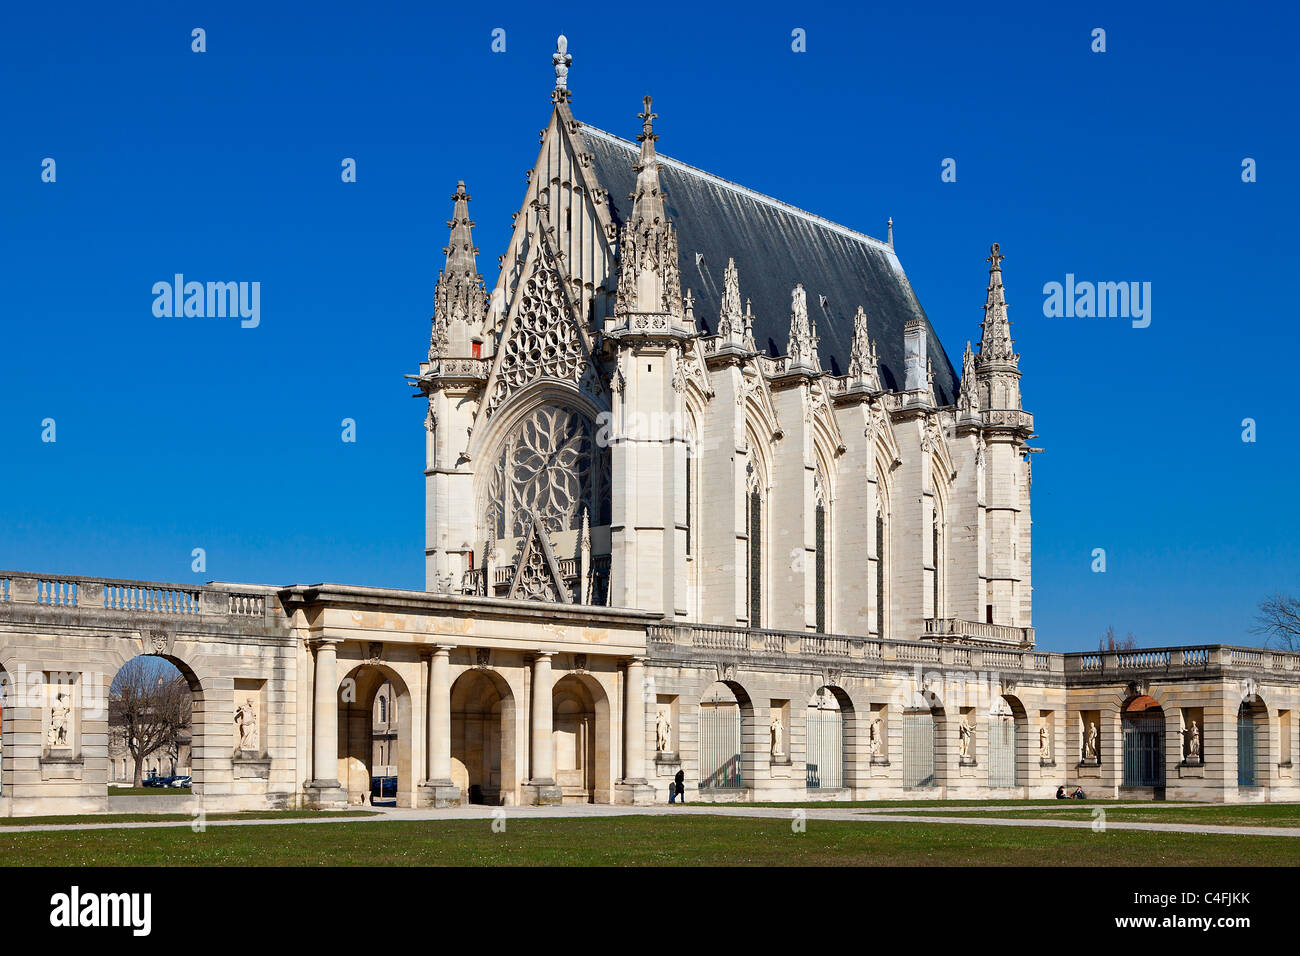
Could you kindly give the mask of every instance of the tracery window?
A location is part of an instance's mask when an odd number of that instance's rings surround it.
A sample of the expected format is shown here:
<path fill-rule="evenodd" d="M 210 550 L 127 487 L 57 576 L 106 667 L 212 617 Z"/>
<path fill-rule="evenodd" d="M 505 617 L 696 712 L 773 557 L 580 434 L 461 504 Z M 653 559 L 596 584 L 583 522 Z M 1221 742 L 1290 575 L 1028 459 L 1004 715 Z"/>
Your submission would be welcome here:
<path fill-rule="evenodd" d="M 885 634 L 885 608 L 887 600 L 886 585 L 887 576 L 886 571 L 887 557 L 886 524 L 883 510 L 878 501 L 876 510 L 875 531 L 876 578 L 876 634 L 883 638 Z"/>
<path fill-rule="evenodd" d="M 593 526 L 610 524 L 610 466 L 608 449 L 597 444 L 595 423 L 580 411 L 567 405 L 549 405 L 536 408 L 515 425 L 503 443 L 490 478 L 484 519 L 486 527 L 495 527 L 498 538 L 519 537 L 525 533 L 525 509 L 532 512 L 548 534 L 580 528 L 584 509 L 588 511 Z"/>
<path fill-rule="evenodd" d="M 825 633 L 827 629 L 827 501 L 825 482 L 819 471 L 814 477 L 815 513 L 815 582 L 816 632 Z"/>
<path fill-rule="evenodd" d="M 762 516 L 763 500 L 757 474 L 751 462 L 748 468 L 748 543 L 749 551 L 748 574 L 749 616 L 750 627 L 762 627 Z"/>

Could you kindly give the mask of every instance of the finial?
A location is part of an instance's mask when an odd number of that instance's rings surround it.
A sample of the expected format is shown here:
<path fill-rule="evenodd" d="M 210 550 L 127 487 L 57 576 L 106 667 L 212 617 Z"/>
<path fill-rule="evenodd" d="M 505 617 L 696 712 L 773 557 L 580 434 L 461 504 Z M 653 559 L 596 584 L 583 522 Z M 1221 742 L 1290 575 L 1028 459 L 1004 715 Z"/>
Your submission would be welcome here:
<path fill-rule="evenodd" d="M 648 139 L 652 141 L 657 140 L 657 135 L 653 131 L 652 121 L 658 117 L 656 113 L 651 112 L 652 98 L 649 94 L 643 97 L 644 111 L 637 116 L 643 120 L 643 131 L 637 138 L 638 143 Z"/>
<path fill-rule="evenodd" d="M 893 248 L 894 244 L 893 233 L 893 222 L 892 216 L 888 218 L 887 227 L 887 240 L 890 247 Z"/>
<path fill-rule="evenodd" d="M 567 53 L 567 38 L 560 34 L 557 38 L 557 50 L 552 56 L 556 80 L 552 100 L 556 102 L 567 102 L 570 98 L 570 94 L 567 88 L 567 74 L 573 57 Z"/>
<path fill-rule="evenodd" d="M 693 311 L 693 297 L 692 292 L 688 287 L 684 299 L 684 314 L 687 325 L 694 329 L 695 327 L 695 321 Z"/>
<path fill-rule="evenodd" d="M 1000 271 L 1000 262 L 1006 257 L 1000 251 L 1000 243 L 994 242 L 991 247 L 991 255 L 985 260 L 992 263 L 991 271 Z"/>

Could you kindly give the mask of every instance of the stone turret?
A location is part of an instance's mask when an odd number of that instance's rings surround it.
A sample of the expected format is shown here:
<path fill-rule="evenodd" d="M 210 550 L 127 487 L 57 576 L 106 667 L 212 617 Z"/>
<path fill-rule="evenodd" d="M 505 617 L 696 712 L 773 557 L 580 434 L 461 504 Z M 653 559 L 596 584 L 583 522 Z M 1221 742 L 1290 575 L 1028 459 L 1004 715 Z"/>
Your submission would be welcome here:
<path fill-rule="evenodd" d="M 815 321 L 810 322 L 807 306 L 805 291 L 800 283 L 796 285 L 792 292 L 792 300 L 787 353 L 789 357 L 789 372 L 797 371 L 815 375 L 822 373 L 817 350 L 818 339 L 816 333 Z"/>

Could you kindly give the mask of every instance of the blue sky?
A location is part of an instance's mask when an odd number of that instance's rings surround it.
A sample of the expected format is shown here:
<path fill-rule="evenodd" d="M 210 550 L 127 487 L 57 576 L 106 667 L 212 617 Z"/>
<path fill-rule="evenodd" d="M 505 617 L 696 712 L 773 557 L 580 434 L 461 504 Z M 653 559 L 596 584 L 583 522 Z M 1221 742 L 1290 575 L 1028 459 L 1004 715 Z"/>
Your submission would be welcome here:
<path fill-rule="evenodd" d="M 1294 403 L 1297 130 L 1293 10 L 1187 5 L 1146 12 L 1124 5 L 894 5 L 843 10 L 756 2 L 732 6 L 572 7 L 558 15 L 506 4 L 442 10 L 428 4 L 135 4 L 125 8 L 8 5 L 0 18 L 0 275 L 4 290 L 0 350 L 0 568 L 180 581 L 336 582 L 422 587 L 423 409 L 401 377 L 422 359 L 454 183 L 467 180 L 482 270 L 491 285 L 548 112 L 554 35 L 569 36 L 574 113 L 585 122 L 631 137 L 642 94 L 654 94 L 661 151 L 877 237 L 893 215 L 898 255 L 957 367 L 964 340 L 978 338 L 990 241 L 1000 241 L 1027 408 L 1035 413 L 1034 510 L 1035 625 L 1046 649 L 1090 648 L 1110 624 L 1146 645 L 1245 641 L 1256 601 L 1274 589 L 1300 590 L 1300 526 L 1294 493 L 1300 458 Z M 261 322 L 154 317 L 152 285 L 179 272 L 192 279 L 261 281 Z M 1153 322 L 1043 317 L 1043 285 L 1070 273 L 1083 280 L 1151 282 Z M 357 159 L 358 182 L 340 182 L 342 158 Z M 191 28 L 206 29 L 207 53 L 191 53 Z M 940 182 L 941 160 L 957 160 L 957 182 Z M 1106 548 L 1107 573 L 1091 572 L 1093 548 Z M 1258 182 L 1242 183 L 1243 158 L 1257 160 Z M 341 419 L 356 420 L 357 442 L 341 442 Z M 206 549 L 207 572 L 190 571 L 194 547 Z M 43 158 L 56 159 L 56 183 L 41 182 Z M 506 53 L 490 52 L 495 27 L 506 29 Z M 1106 53 L 1090 52 L 1095 27 L 1106 29 Z M 1256 419 L 1257 442 L 1241 441 L 1243 418 Z M 41 442 L 43 419 L 55 419 L 57 442 Z M 806 30 L 807 52 L 791 51 L 793 29 Z"/>

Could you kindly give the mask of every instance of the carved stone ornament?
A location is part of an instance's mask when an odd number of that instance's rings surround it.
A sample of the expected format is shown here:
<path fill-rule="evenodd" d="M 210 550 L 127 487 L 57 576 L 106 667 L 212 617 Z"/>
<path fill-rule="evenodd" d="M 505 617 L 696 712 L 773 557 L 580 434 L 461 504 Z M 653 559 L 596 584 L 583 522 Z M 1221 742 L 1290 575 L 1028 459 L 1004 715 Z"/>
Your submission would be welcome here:
<path fill-rule="evenodd" d="M 490 648 L 475 648 L 475 666 L 480 669 L 488 668 L 490 662 Z"/>
<path fill-rule="evenodd" d="M 576 653 L 573 655 L 574 665 L 574 670 L 579 673 L 585 673 L 588 665 L 588 655 L 585 653 Z"/>
<path fill-rule="evenodd" d="M 150 653 L 157 655 L 164 655 L 168 653 L 170 649 L 171 640 L 168 632 L 160 629 L 156 629 L 149 632 L 147 645 L 150 649 Z"/>
<path fill-rule="evenodd" d="M 369 665 L 376 665 L 381 664 L 384 647 L 383 642 L 373 641 L 368 643 L 367 648 L 367 656 L 363 662 Z"/>

